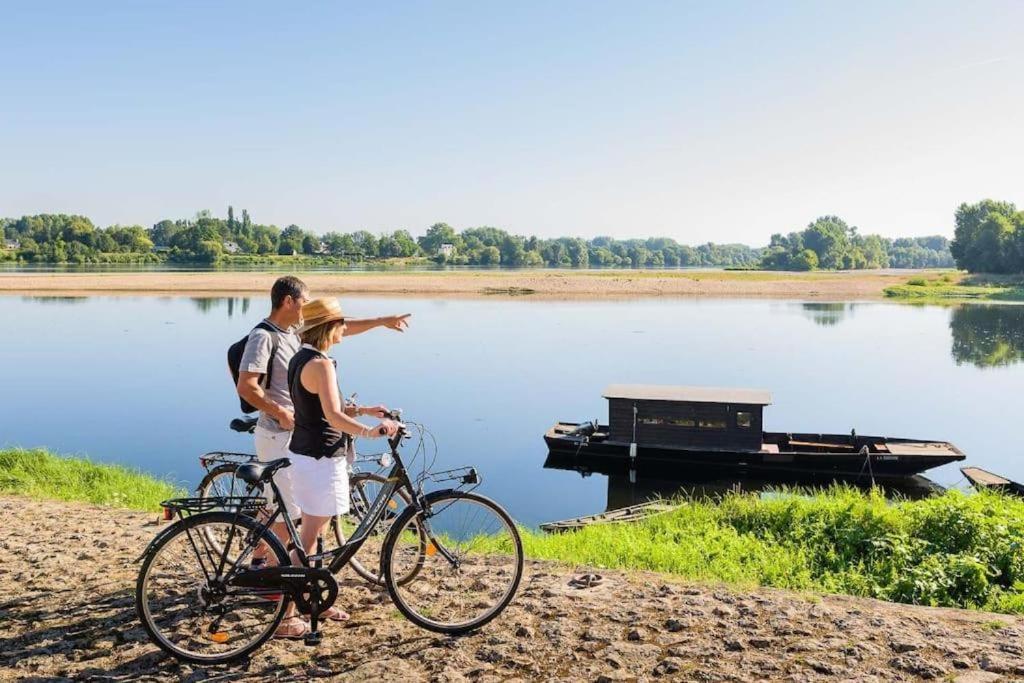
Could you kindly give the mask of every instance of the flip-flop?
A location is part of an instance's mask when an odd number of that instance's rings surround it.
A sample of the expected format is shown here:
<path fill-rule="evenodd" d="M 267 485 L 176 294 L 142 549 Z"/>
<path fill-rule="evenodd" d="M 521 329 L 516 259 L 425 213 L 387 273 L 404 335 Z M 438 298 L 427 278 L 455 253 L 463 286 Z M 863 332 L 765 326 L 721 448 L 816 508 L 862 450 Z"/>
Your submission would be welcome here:
<path fill-rule="evenodd" d="M 294 616 L 284 619 L 275 632 L 274 637 L 281 639 L 302 639 L 306 637 L 310 631 L 310 627 L 309 623 L 297 616 Z M 302 626 L 300 632 L 287 632 L 288 625 L 296 622 Z"/>

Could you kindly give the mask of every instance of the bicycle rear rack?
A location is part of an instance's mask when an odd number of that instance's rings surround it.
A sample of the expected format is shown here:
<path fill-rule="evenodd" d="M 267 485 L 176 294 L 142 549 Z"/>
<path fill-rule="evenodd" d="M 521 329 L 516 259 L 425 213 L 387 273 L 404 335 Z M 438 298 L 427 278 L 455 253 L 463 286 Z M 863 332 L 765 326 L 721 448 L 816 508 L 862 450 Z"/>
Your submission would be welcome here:
<path fill-rule="evenodd" d="M 256 460 L 256 454 L 246 453 L 214 451 L 202 454 L 199 458 L 200 464 L 207 469 L 212 465 L 225 464 L 232 464 L 237 465 L 249 463 Z"/>
<path fill-rule="evenodd" d="M 266 500 L 260 496 L 216 496 L 200 498 L 196 497 L 172 499 L 161 502 L 160 505 L 164 512 L 164 519 L 169 520 L 176 515 L 182 519 L 191 515 L 217 510 L 221 510 L 250 515 L 257 513 L 266 506 Z"/>

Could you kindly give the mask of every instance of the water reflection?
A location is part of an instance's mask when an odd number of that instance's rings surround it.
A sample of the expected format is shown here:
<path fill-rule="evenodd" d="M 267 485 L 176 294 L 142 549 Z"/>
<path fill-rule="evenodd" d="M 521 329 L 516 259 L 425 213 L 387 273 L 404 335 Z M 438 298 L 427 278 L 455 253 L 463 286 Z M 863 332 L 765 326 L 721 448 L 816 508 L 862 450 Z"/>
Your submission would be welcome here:
<path fill-rule="evenodd" d="M 838 483 L 868 490 L 873 486 L 869 475 L 856 479 L 837 479 L 828 475 L 820 476 L 756 478 L 742 475 L 724 478 L 720 476 L 696 476 L 686 470 L 639 464 L 634 474 L 630 474 L 625 464 L 614 465 L 604 461 L 592 461 L 585 458 L 574 458 L 549 453 L 544 465 L 546 469 L 577 471 L 585 478 L 595 474 L 607 476 L 606 512 L 661 498 L 683 497 L 692 498 L 717 498 L 732 492 L 762 492 L 787 488 L 816 489 Z M 876 484 L 889 496 L 918 499 L 943 490 L 941 486 L 923 476 L 915 476 L 899 481 Z"/>
<path fill-rule="evenodd" d="M 190 299 L 199 311 L 205 314 L 209 313 L 226 305 L 227 318 L 232 318 L 237 312 L 241 315 L 247 315 L 252 300 L 248 297 L 195 297 Z"/>
<path fill-rule="evenodd" d="M 838 324 L 853 313 L 856 304 L 850 303 L 832 303 L 808 302 L 801 305 L 802 310 L 805 316 L 816 324 L 823 326 L 834 326 Z"/>
<path fill-rule="evenodd" d="M 45 304 L 78 304 L 87 301 L 89 297 L 83 296 L 24 296 L 20 298 L 24 301 Z"/>
<path fill-rule="evenodd" d="M 967 364 L 982 368 L 1009 366 L 1024 361 L 1024 306 L 1014 305 L 984 305 L 970 304 L 953 309 L 949 324 L 952 335 L 951 355 L 957 365 Z"/>

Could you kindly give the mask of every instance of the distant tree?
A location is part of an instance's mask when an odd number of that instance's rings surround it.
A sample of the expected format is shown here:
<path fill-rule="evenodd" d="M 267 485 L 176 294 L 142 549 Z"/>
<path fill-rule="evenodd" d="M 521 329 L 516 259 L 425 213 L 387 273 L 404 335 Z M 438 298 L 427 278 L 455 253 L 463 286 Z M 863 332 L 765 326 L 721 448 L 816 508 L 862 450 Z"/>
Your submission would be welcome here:
<path fill-rule="evenodd" d="M 436 223 L 429 228 L 423 236 L 419 238 L 418 242 L 420 247 L 427 256 L 434 256 L 440 251 L 441 245 L 446 243 L 458 246 L 458 238 L 454 229 L 446 223 Z"/>
<path fill-rule="evenodd" d="M 496 265 L 500 263 L 501 257 L 500 251 L 497 247 L 489 246 L 482 249 L 479 259 L 479 263 L 482 265 Z"/>
<path fill-rule="evenodd" d="M 794 270 L 800 270 L 805 271 L 816 270 L 819 266 L 819 262 L 817 254 L 814 250 L 808 248 L 800 252 L 792 261 L 792 266 Z"/>
<path fill-rule="evenodd" d="M 962 204 L 955 213 L 955 236 L 950 248 L 958 267 L 973 272 L 1010 273 L 1024 272 L 1024 212 L 1019 212 L 1012 203 L 989 200 L 984 200 L 974 204 Z"/>

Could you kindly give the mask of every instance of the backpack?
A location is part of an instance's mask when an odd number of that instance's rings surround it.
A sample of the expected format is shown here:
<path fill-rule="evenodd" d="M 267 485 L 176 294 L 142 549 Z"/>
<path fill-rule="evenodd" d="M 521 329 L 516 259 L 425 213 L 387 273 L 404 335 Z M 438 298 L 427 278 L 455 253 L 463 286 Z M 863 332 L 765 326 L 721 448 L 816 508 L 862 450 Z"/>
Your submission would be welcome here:
<path fill-rule="evenodd" d="M 241 362 L 251 332 L 228 347 L 227 354 L 228 367 L 235 386 L 237 388 Z M 278 345 L 275 330 L 267 321 L 262 321 L 252 329 L 262 329 L 271 333 L 273 342 L 267 366 L 267 372 L 261 376 L 261 386 L 265 388 L 269 387 L 273 368 L 273 362 L 277 353 Z M 243 413 L 249 414 L 259 410 L 239 395 L 240 407 Z"/>

